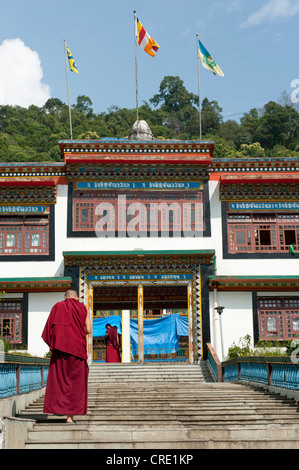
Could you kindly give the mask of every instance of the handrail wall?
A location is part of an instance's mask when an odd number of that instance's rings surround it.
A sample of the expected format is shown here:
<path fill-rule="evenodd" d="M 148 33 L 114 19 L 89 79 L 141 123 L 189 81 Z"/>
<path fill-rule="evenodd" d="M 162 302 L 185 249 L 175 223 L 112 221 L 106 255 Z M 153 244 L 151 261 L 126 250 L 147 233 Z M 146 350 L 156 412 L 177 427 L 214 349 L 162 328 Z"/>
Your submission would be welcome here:
<path fill-rule="evenodd" d="M 293 391 L 299 391 L 299 361 L 290 356 L 269 356 L 261 357 L 255 356 L 234 358 L 226 361 L 221 362 L 218 357 L 212 345 L 208 342 L 207 347 L 208 352 L 207 357 L 208 364 L 215 381 L 219 382 L 242 381 L 248 381 L 281 388 Z"/>
<path fill-rule="evenodd" d="M 241 380 L 244 381 L 249 381 L 282 388 L 290 390 L 299 390 L 299 363 L 294 361 L 293 358 L 285 356 L 269 356 L 265 357 L 241 357 L 222 362 L 223 376 L 223 381 L 225 382 Z"/>
<path fill-rule="evenodd" d="M 26 393 L 43 388 L 46 385 L 50 360 L 48 358 L 44 358 L 7 353 L 2 352 L 0 355 L 0 399 L 7 398 L 12 396 Z"/>
<path fill-rule="evenodd" d="M 222 382 L 223 380 L 223 372 L 221 362 L 218 357 L 211 343 L 207 343 L 207 352 L 208 350 L 207 356 L 207 360 L 209 367 L 210 365 L 210 370 L 216 382 Z"/>

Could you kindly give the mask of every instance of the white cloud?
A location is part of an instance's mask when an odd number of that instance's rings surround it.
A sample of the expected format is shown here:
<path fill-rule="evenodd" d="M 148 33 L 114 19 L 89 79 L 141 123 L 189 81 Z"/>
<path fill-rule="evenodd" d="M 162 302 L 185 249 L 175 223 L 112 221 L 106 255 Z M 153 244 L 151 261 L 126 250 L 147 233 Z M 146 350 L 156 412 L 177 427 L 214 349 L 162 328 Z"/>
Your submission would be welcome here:
<path fill-rule="evenodd" d="M 287 19 L 293 17 L 299 13 L 299 0 L 269 0 L 264 6 L 252 14 L 241 26 L 243 28 L 249 27 L 261 24 L 261 23 L 274 21 L 281 18 Z"/>
<path fill-rule="evenodd" d="M 232 0 L 229 5 L 228 8 L 229 11 L 236 11 L 241 10 L 243 6 L 242 4 L 242 0 Z"/>
<path fill-rule="evenodd" d="M 21 39 L 18 38 L 14 39 L 6 39 L 0 46 L 0 105 L 18 105 L 26 108 L 32 104 L 41 106 L 51 97 L 50 92 L 50 87 L 42 82 L 43 73 L 39 56 L 37 52 L 27 47 Z"/>

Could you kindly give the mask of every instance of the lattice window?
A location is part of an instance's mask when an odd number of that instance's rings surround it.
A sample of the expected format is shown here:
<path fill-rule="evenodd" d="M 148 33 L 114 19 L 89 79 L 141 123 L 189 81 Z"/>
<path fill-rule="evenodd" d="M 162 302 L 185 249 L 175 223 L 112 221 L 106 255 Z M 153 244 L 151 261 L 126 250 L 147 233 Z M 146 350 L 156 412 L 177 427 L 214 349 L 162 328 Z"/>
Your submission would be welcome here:
<path fill-rule="evenodd" d="M 134 220 L 137 216 L 139 221 L 137 229 L 142 230 L 148 233 L 151 231 L 166 232 L 180 232 L 184 230 L 199 231 L 204 231 L 203 212 L 203 191 L 123 191 L 87 190 L 85 191 L 75 190 L 73 197 L 73 231 L 95 231 L 96 225 L 99 218 L 104 217 L 107 229 L 118 231 L 124 233 L 127 229 L 134 228 Z"/>
<path fill-rule="evenodd" d="M 39 217 L 25 216 L 14 217 L 8 216 L 0 216 L 0 255 L 36 255 L 40 254 L 47 255 L 49 252 L 49 221 L 48 216 Z"/>
<path fill-rule="evenodd" d="M 3 299 L 0 303 L 0 336 L 3 336 L 9 340 L 13 344 L 17 344 L 22 342 L 22 299 Z"/>
<path fill-rule="evenodd" d="M 47 255 L 49 252 L 49 220 L 47 215 L 40 217 L 22 215 L 13 217 L 9 216 L 0 216 L 0 255 Z"/>
<path fill-rule="evenodd" d="M 272 252 L 281 253 L 289 251 L 289 246 L 293 245 L 295 250 L 299 248 L 299 214 L 275 214 L 277 213 L 266 214 L 254 213 L 250 214 L 228 213 L 227 221 L 228 239 L 228 250 L 230 253 L 243 252 L 251 253 Z"/>
<path fill-rule="evenodd" d="M 274 297 L 270 298 L 258 298 L 259 335 L 261 340 L 291 340 L 299 337 L 299 297 Z"/>

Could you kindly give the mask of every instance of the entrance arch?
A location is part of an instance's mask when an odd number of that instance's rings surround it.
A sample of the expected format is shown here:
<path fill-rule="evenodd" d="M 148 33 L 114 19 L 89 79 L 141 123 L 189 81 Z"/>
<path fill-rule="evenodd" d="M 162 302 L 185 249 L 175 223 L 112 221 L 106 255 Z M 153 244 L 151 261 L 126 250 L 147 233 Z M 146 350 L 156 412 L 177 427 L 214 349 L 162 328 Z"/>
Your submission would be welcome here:
<path fill-rule="evenodd" d="M 163 362 L 167 361 L 190 362 L 190 352 L 192 348 L 189 343 L 192 336 L 189 331 L 189 324 L 192 324 L 190 303 L 188 299 L 189 284 L 192 276 L 184 275 L 181 280 L 167 281 L 167 284 L 155 282 L 155 279 L 143 280 L 136 286 L 132 280 L 130 284 L 123 284 L 111 285 L 108 280 L 105 284 L 93 280 L 93 322 L 92 357 L 94 362 L 105 362 L 105 345 L 104 341 L 105 329 L 107 323 L 117 327 L 120 336 L 123 362 Z M 142 310 L 139 315 L 141 306 Z"/>
<path fill-rule="evenodd" d="M 143 338 L 143 302 L 144 286 L 168 286 L 183 285 L 188 286 L 189 352 L 189 359 L 192 364 L 205 355 L 203 344 L 210 341 L 209 296 L 207 277 L 208 273 L 212 274 L 215 256 L 215 250 L 197 250 L 159 251 L 134 250 L 128 251 L 64 252 L 65 268 L 65 275 L 72 276 L 74 288 L 78 289 L 81 302 L 85 303 L 92 321 L 93 317 L 93 305 L 94 287 L 101 286 L 138 286 L 138 315 L 140 338 L 140 344 Z M 92 363 L 92 335 L 88 336 L 88 351 L 89 363 Z M 144 362 L 142 346 L 139 361 Z M 202 319 L 202 304 L 204 308 L 204 323 Z M 202 300 L 202 288 L 205 295 Z M 203 280 L 200 278 L 203 272 Z"/>

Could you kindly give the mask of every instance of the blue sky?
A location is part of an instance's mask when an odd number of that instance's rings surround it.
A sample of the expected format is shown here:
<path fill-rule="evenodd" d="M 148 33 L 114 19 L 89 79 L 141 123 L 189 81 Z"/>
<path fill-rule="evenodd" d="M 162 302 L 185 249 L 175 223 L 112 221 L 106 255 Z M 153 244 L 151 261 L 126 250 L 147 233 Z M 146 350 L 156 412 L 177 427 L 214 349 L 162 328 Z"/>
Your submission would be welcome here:
<path fill-rule="evenodd" d="M 201 97 L 217 101 L 223 109 L 224 119 L 236 119 L 254 107 L 261 107 L 270 100 L 278 101 L 283 91 L 292 92 L 291 81 L 299 79 L 298 58 L 298 38 L 299 0 L 161 0 L 157 2 L 138 0 L 50 0 L 0 0 L 0 104 L 16 104 L 27 107 L 30 103 L 40 105 L 50 97 L 56 97 L 67 103 L 67 91 L 63 41 L 65 37 L 78 67 L 79 75 L 69 72 L 71 102 L 75 103 L 77 95 L 87 95 L 92 99 L 94 111 L 98 113 L 106 111 L 112 106 L 135 108 L 134 28 L 133 9 L 148 32 L 161 47 L 153 59 L 138 46 L 137 53 L 139 93 L 139 103 L 147 101 L 158 92 L 160 83 L 166 75 L 180 76 L 188 91 L 198 94 L 196 43 L 196 33 L 225 74 L 223 79 L 200 67 Z"/>

